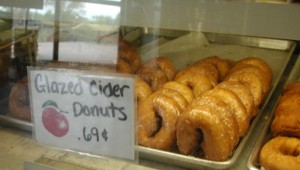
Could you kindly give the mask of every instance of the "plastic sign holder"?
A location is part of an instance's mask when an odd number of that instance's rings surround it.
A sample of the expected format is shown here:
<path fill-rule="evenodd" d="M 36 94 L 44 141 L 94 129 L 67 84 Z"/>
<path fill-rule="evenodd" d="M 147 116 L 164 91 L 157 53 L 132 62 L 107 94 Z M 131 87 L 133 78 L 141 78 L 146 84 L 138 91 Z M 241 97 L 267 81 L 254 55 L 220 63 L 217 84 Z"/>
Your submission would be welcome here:
<path fill-rule="evenodd" d="M 65 149 L 69 149 L 77 151 L 106 156 L 133 161 L 137 161 L 138 156 L 135 150 L 136 141 L 135 132 L 135 108 L 134 85 L 134 80 L 132 76 L 128 75 L 113 73 L 93 73 L 82 71 L 67 69 L 28 67 L 28 71 L 33 130 L 33 134 L 35 138 L 39 143 Z"/>

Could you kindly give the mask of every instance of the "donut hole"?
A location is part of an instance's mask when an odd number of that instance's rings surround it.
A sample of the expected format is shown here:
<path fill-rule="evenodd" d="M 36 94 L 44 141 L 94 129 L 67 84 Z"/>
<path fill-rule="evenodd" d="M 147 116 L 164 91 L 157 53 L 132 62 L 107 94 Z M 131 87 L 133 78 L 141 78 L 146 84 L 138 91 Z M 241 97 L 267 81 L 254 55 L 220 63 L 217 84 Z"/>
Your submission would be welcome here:
<path fill-rule="evenodd" d="M 197 137 L 198 136 L 195 148 L 195 151 L 193 155 L 195 155 L 197 157 L 202 157 L 204 156 L 204 152 L 201 146 L 202 140 L 203 142 L 204 137 L 202 129 L 197 128 L 196 131 L 197 135 L 198 133 Z"/>
<path fill-rule="evenodd" d="M 299 156 L 299 150 L 292 148 L 281 147 L 280 151 L 283 155 L 287 155 L 290 156 L 295 157 Z"/>
<path fill-rule="evenodd" d="M 292 156 L 297 157 L 299 155 L 299 151 L 298 150 L 294 150 L 292 154 Z"/>
<path fill-rule="evenodd" d="M 150 137 L 154 137 L 160 130 L 162 127 L 162 118 L 159 113 L 159 110 L 155 110 L 155 115 L 156 115 L 155 119 L 154 123 L 155 121 L 154 130 L 153 131 L 150 135 Z"/>

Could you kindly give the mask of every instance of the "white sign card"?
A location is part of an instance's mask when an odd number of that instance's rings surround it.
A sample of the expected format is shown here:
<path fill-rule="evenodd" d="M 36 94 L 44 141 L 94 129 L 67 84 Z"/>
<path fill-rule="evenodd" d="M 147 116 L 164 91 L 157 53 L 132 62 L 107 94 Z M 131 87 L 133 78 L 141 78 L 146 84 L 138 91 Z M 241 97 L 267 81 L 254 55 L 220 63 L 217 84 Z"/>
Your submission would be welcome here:
<path fill-rule="evenodd" d="M 32 113 L 34 128 L 34 135 L 37 141 L 41 143 L 67 149 L 70 149 L 125 159 L 134 160 L 135 156 L 134 148 L 135 146 L 135 132 L 134 125 L 135 121 L 134 94 L 134 81 L 132 77 L 123 75 L 116 74 L 94 75 L 80 71 L 64 69 L 45 69 L 30 67 L 28 73 L 29 77 Z"/>

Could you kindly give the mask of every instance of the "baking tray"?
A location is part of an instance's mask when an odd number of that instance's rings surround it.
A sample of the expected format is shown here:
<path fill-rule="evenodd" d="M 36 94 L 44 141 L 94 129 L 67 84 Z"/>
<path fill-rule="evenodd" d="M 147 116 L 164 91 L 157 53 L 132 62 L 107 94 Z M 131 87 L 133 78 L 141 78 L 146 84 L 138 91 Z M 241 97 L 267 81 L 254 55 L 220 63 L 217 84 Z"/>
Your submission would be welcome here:
<path fill-rule="evenodd" d="M 222 58 L 236 61 L 248 56 L 255 56 L 263 59 L 271 66 L 273 73 L 273 80 L 270 92 L 265 101 L 260 108 L 260 112 L 251 122 L 247 135 L 241 139 L 238 145 L 229 159 L 225 161 L 213 161 L 195 157 L 182 155 L 182 154 L 163 151 L 141 146 L 138 147 L 140 157 L 143 157 L 148 159 L 166 163 L 169 164 L 171 163 L 183 167 L 197 169 L 202 168 L 225 169 L 231 167 L 237 160 L 241 154 L 252 132 L 254 131 L 259 118 L 265 110 L 270 98 L 282 75 L 283 71 L 291 57 L 296 45 L 294 42 L 279 40 L 251 37 L 232 35 L 217 34 L 211 33 L 191 32 L 193 33 L 186 34 L 178 38 L 163 43 L 159 46 L 149 50 L 149 45 L 147 45 L 147 51 L 141 54 L 144 61 L 156 56 L 164 56 L 172 60 L 178 70 L 180 70 L 200 59 L 210 56 L 216 55 Z"/>
<path fill-rule="evenodd" d="M 269 116 L 265 118 L 266 122 L 250 154 L 247 164 L 248 169 L 253 170 L 260 170 L 261 168 L 259 162 L 259 157 L 260 151 L 265 143 L 271 139 L 272 138 L 271 131 L 271 125 L 274 118 L 274 112 L 276 108 L 278 102 L 280 98 L 280 95 L 279 97 L 274 100 L 276 100 L 274 106 L 270 112 Z M 300 56 L 298 56 L 290 74 L 287 79 L 284 85 L 284 87 L 289 83 L 297 81 L 300 81 Z M 281 93 L 281 90 L 280 92 L 277 93 Z"/>
<path fill-rule="evenodd" d="M 147 29 L 142 35 L 150 34 L 154 37 L 152 41 L 142 45 L 138 49 L 144 61 L 150 58 L 158 56 L 164 56 L 171 59 L 178 70 L 182 69 L 198 60 L 209 56 L 216 55 L 222 58 L 236 61 L 247 56 L 255 56 L 264 59 L 271 66 L 273 73 L 273 78 L 272 87 L 268 96 L 260 108 L 260 113 L 252 121 L 247 135 L 241 139 L 238 145 L 229 159 L 225 161 L 212 161 L 185 155 L 158 150 L 140 146 L 137 146 L 139 156 L 145 158 L 156 161 L 188 168 L 194 168 L 209 167 L 215 169 L 224 169 L 233 165 L 241 154 L 246 143 L 259 119 L 259 116 L 263 113 L 265 108 L 268 103 L 269 99 L 281 77 L 284 69 L 291 57 L 296 45 L 295 43 L 291 41 L 277 40 L 253 37 L 210 33 L 194 32 L 189 33 L 183 32 L 179 34 L 174 31 L 170 31 L 167 35 L 167 29 L 163 33 L 168 36 L 161 36 L 159 31 L 151 31 L 151 29 Z M 30 122 L 23 121 L 12 118 L 8 116 L 4 116 L 0 115 L 0 123 L 22 129 L 24 130 L 31 131 L 32 125 Z M 142 40 L 136 40 L 137 43 Z"/>

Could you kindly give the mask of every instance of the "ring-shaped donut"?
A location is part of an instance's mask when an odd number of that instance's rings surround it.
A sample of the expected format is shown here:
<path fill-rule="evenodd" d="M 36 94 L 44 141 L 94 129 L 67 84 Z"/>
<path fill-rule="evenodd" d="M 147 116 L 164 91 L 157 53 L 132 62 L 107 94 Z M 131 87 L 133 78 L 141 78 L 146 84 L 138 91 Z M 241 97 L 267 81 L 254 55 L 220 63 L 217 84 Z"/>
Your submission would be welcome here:
<path fill-rule="evenodd" d="M 152 68 L 150 69 L 157 70 L 155 69 L 162 70 L 164 72 L 167 77 L 168 81 L 174 80 L 173 79 L 176 73 L 176 69 L 172 61 L 165 57 L 160 56 L 149 60 L 144 63 L 145 67 Z"/>
<path fill-rule="evenodd" d="M 300 149 L 300 139 L 291 137 L 290 137 L 279 136 L 272 139 L 265 144 L 262 148 L 259 155 L 259 162 L 261 166 L 262 167 L 266 170 L 295 170 L 300 169 L 300 155 L 299 157 Z"/>
<path fill-rule="evenodd" d="M 218 83 L 218 78 L 219 80 L 218 74 L 216 69 L 213 65 L 209 64 L 202 64 L 202 66 L 199 66 L 193 65 L 186 68 L 177 73 L 174 79 L 175 81 L 179 77 L 185 76 L 186 74 L 190 74 L 203 76 L 207 78 L 213 87 L 215 87 Z M 205 66 L 207 67 L 204 67 Z"/>
<path fill-rule="evenodd" d="M 214 88 L 217 88 L 226 89 L 232 92 L 237 95 L 245 107 L 246 109 L 246 111 L 249 117 L 254 117 L 252 116 L 256 115 L 256 112 L 254 104 L 254 100 L 250 90 L 247 86 L 242 83 L 238 81 L 223 81 Z"/>
<path fill-rule="evenodd" d="M 174 81 L 170 81 L 166 83 L 163 86 L 163 88 L 166 88 L 175 90 L 182 94 L 189 103 L 194 99 L 194 96 L 192 90 L 187 86 L 178 82 Z"/>
<path fill-rule="evenodd" d="M 149 96 L 152 94 L 152 90 L 151 88 L 144 80 L 137 76 L 135 79 L 135 94 L 137 101 L 138 104 L 143 101 Z"/>
<path fill-rule="evenodd" d="M 194 74 L 194 73 L 190 71 L 187 71 L 182 74 L 178 75 L 177 77 L 177 74 L 174 80 L 176 80 L 175 81 L 187 86 L 191 89 L 195 98 L 199 97 L 200 96 L 205 92 L 213 88 L 213 86 L 211 82 L 206 76 L 199 74 Z"/>
<path fill-rule="evenodd" d="M 248 72 L 254 74 L 258 77 L 260 78 L 261 82 L 263 85 L 263 96 L 264 98 L 267 94 L 269 92 L 271 83 L 272 77 L 268 77 L 268 75 L 264 73 L 265 72 L 258 67 L 249 64 L 239 63 L 234 66 L 233 67 L 228 74 L 229 77 L 231 73 L 234 73 L 239 74 L 239 72 Z"/>
<path fill-rule="evenodd" d="M 185 110 L 189 103 L 183 95 L 179 92 L 175 90 L 167 88 L 162 88 L 158 89 L 155 93 L 160 93 L 164 95 L 173 99 L 178 105 L 180 109 L 180 113 Z"/>
<path fill-rule="evenodd" d="M 227 159 L 231 155 L 232 151 L 232 142 L 229 136 L 226 128 L 221 118 L 218 113 L 214 111 L 211 107 L 203 105 L 199 105 L 192 108 L 188 107 L 188 108 L 184 113 L 179 116 L 177 126 L 177 143 L 180 153 L 187 155 L 193 155 L 197 157 L 203 157 L 210 160 L 218 161 L 222 161 Z"/>
<path fill-rule="evenodd" d="M 154 70 L 150 68 L 146 67 L 142 68 L 137 72 L 137 75 L 141 77 L 145 82 L 149 84 L 153 92 L 154 91 L 155 91 L 161 87 L 167 82 L 168 82 L 168 78 L 166 76 L 163 71 L 159 70 Z"/>
<path fill-rule="evenodd" d="M 127 48 L 129 49 L 119 50 L 118 54 L 118 58 L 116 68 L 118 72 L 124 73 L 128 73 L 133 74 L 137 72 L 141 65 L 141 58 L 139 54 L 132 48 Z M 128 65 L 130 66 L 130 70 L 128 70 Z"/>
<path fill-rule="evenodd" d="M 238 124 L 239 134 L 240 137 L 244 136 L 247 132 L 250 122 L 250 115 L 247 114 L 245 106 L 243 104 L 236 94 L 228 90 L 219 88 L 215 88 L 207 92 L 207 95 L 211 95 L 216 97 L 220 99 L 232 109 L 234 116 L 237 121 Z"/>
<path fill-rule="evenodd" d="M 196 65 L 205 62 L 212 64 L 216 67 L 219 73 L 220 79 L 219 78 L 220 82 L 226 75 L 229 71 L 230 70 L 230 66 L 228 61 L 221 58 L 217 56 L 212 56 L 205 58 L 196 62 Z"/>
<path fill-rule="evenodd" d="M 231 73 L 225 77 L 224 81 L 238 81 L 244 84 L 250 91 L 253 97 L 254 101 L 255 110 L 258 109 L 263 100 L 264 94 L 264 88 L 260 78 L 256 75 L 252 73 L 248 72 L 235 72 Z M 253 113 L 256 114 L 256 112 Z"/>
<path fill-rule="evenodd" d="M 263 70 L 267 77 L 270 77 L 272 80 L 272 78 L 273 75 L 272 70 L 268 63 L 261 59 L 257 57 L 248 57 L 244 58 L 240 60 L 239 59 L 239 63 L 249 64 L 260 68 L 262 70 Z"/>
<path fill-rule="evenodd" d="M 145 101 L 141 103 L 140 107 L 138 107 L 137 115 L 138 129 L 138 142 L 140 145 L 157 149 L 171 151 L 176 145 L 176 132 L 177 120 L 180 113 L 180 109 L 177 104 L 173 99 L 162 94 L 154 93 L 148 97 Z"/>
<path fill-rule="evenodd" d="M 231 149 L 233 149 L 235 147 L 239 140 L 239 130 L 238 123 L 233 112 L 232 108 L 219 98 L 220 97 L 214 96 L 209 94 L 209 91 L 208 91 L 204 93 L 199 97 L 195 99 L 194 99 L 192 103 L 190 103 L 189 107 L 199 106 L 200 105 L 204 105 L 209 107 L 212 108 L 213 111 L 217 113 L 222 120 L 225 128 L 231 141 Z"/>

